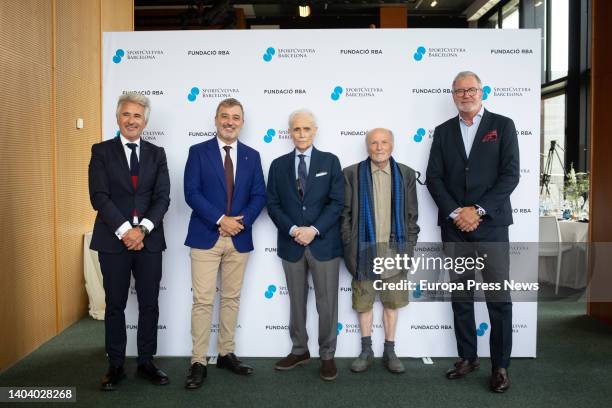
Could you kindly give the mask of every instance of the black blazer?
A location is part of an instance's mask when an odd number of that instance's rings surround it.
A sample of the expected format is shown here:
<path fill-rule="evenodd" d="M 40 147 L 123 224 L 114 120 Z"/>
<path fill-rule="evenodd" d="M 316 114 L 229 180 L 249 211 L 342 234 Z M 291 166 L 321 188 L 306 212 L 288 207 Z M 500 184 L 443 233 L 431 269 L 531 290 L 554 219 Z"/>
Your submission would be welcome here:
<path fill-rule="evenodd" d="M 492 226 L 507 226 L 513 223 L 510 195 L 517 185 L 520 177 L 519 149 L 515 125 L 511 119 L 485 110 L 470 152 L 470 156 L 466 157 L 458 116 L 452 118 L 435 128 L 426 175 L 428 190 L 439 208 L 438 225 L 442 225 L 456 208 L 477 204 L 486 210 L 486 214 L 482 222 Z"/>
<path fill-rule="evenodd" d="M 344 205 L 344 181 L 339 159 L 331 153 L 319 151 L 313 147 L 304 198 L 302 202 L 297 189 L 295 165 L 295 151 L 275 159 L 270 166 L 267 188 L 267 204 L 268 214 L 278 229 L 277 242 L 277 253 L 282 259 L 292 262 L 296 262 L 303 256 L 305 248 L 295 242 L 289 234 L 289 230 L 293 225 L 300 226 L 314 226 L 320 233 L 311 243 L 309 247 L 314 257 L 320 261 L 327 261 L 342 255 L 342 243 L 340 235 L 339 219 Z"/>
<path fill-rule="evenodd" d="M 150 220 L 154 225 L 154 229 L 143 241 L 145 250 L 156 252 L 166 249 L 162 220 L 169 206 L 170 183 L 165 153 L 164 149 L 141 139 L 139 162 L 140 171 L 137 188 L 134 190 L 125 153 L 119 137 L 93 145 L 91 159 L 89 165 L 89 190 L 92 206 L 97 212 L 90 249 L 104 252 L 117 253 L 127 250 L 122 241 L 115 236 L 115 231 L 125 222 L 130 221 L 132 211 L 135 207 L 141 216 Z"/>

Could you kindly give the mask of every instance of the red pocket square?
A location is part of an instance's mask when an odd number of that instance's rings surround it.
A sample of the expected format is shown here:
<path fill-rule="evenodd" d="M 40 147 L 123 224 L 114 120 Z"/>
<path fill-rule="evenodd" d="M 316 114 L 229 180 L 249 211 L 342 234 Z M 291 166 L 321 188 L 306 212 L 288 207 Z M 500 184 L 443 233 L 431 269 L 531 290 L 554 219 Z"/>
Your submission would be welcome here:
<path fill-rule="evenodd" d="M 484 143 L 485 142 L 489 142 L 496 141 L 498 137 L 497 135 L 497 131 L 495 130 L 491 130 L 485 134 L 481 141 Z"/>

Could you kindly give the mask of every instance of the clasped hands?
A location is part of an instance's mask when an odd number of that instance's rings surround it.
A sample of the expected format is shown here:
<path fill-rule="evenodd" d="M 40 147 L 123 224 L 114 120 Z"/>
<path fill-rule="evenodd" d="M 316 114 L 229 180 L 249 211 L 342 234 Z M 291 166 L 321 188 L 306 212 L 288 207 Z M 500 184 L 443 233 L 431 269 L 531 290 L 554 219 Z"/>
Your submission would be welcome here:
<path fill-rule="evenodd" d="M 317 233 L 313 227 L 304 226 L 302 227 L 298 227 L 294 228 L 292 232 L 292 236 L 295 242 L 303 246 L 308 246 L 314 239 Z"/>
<path fill-rule="evenodd" d="M 481 221 L 482 221 L 480 217 L 477 213 L 475 207 L 469 206 L 471 207 L 463 207 L 458 209 L 457 214 L 453 221 L 457 228 L 464 232 L 471 232 L 477 229 Z"/>
<path fill-rule="evenodd" d="M 143 239 L 144 241 L 144 234 L 138 226 L 137 226 L 128 230 L 122 237 L 122 242 L 124 243 L 128 250 L 132 250 L 137 251 L 141 250 L 144 246 Z"/>
<path fill-rule="evenodd" d="M 234 236 L 241 232 L 245 228 L 243 224 L 242 220 L 245 216 L 229 216 L 225 215 L 227 216 L 223 216 L 219 222 L 219 226 L 218 231 L 222 237 L 227 237 Z"/>

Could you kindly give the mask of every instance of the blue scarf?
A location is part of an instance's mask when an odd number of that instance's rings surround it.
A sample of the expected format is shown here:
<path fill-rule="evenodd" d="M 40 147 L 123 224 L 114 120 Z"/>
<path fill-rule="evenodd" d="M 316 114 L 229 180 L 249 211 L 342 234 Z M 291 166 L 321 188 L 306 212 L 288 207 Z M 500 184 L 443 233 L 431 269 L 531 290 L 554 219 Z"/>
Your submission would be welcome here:
<path fill-rule="evenodd" d="M 358 244 L 357 280 L 377 280 L 381 276 L 373 273 L 373 260 L 376 256 L 377 245 L 376 234 L 374 226 L 376 222 L 374 212 L 371 164 L 370 157 L 358 164 L 359 195 Z M 391 191 L 391 232 L 388 240 L 389 246 L 399 253 L 404 253 L 406 248 L 406 237 L 403 229 L 405 200 L 402 184 L 402 176 L 395 160 L 391 156 L 390 160 L 392 193 Z"/>

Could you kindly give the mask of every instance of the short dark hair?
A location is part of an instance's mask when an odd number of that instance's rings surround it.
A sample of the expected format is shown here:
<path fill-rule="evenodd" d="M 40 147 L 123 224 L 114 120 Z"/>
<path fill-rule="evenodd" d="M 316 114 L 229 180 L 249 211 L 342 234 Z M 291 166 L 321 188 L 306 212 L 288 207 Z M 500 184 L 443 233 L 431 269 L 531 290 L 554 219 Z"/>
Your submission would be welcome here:
<path fill-rule="evenodd" d="M 228 107 L 239 106 L 241 110 L 243 116 L 244 118 L 244 109 L 241 103 L 241 102 L 234 98 L 229 98 L 222 100 L 218 105 L 216 111 L 215 117 L 217 116 L 221 107 Z"/>

